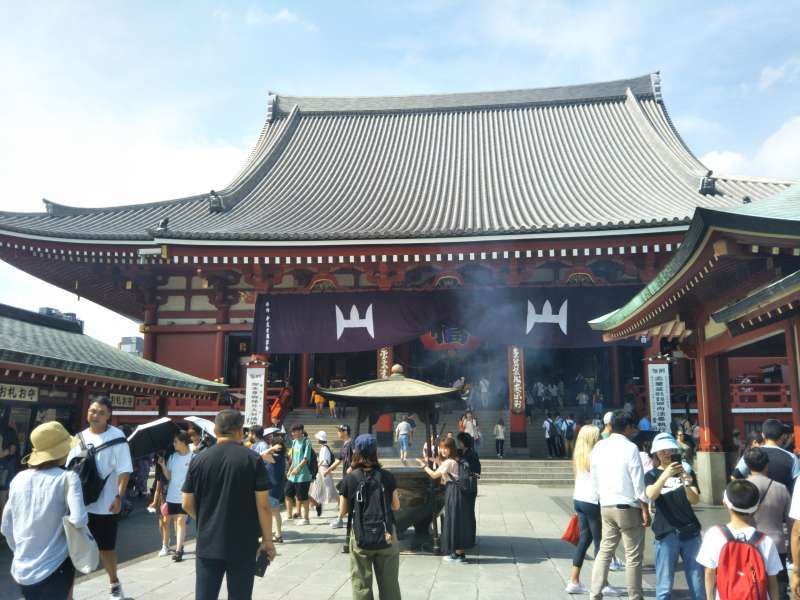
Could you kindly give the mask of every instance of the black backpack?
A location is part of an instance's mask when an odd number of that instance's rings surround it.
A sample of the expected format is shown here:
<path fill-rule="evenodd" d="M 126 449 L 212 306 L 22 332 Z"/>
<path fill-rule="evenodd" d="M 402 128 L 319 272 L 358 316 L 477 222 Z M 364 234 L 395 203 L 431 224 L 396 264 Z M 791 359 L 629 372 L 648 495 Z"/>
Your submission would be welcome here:
<path fill-rule="evenodd" d="M 317 455 L 313 449 L 314 448 L 310 448 L 310 455 L 308 465 L 311 474 L 312 480 L 316 479 L 319 469 L 319 467 Z M 306 441 L 307 444 L 311 442 Z"/>
<path fill-rule="evenodd" d="M 458 460 L 458 480 L 454 482 L 454 483 L 462 494 L 472 496 L 477 496 L 477 478 L 466 460 Z"/>
<path fill-rule="evenodd" d="M 353 528 L 357 545 L 363 550 L 378 550 L 388 548 L 390 544 L 390 532 L 386 507 L 385 489 L 381 477 L 380 470 L 366 472 L 362 469 L 358 469 L 351 475 L 357 478 L 358 485 L 353 503 L 352 501 Z"/>
<path fill-rule="evenodd" d="M 81 455 L 74 457 L 70 462 L 67 469 L 77 473 L 81 482 L 84 504 L 87 505 L 94 503 L 100 496 L 108 478 L 109 477 L 101 478 L 98 472 L 96 462 L 96 454 L 105 449 L 112 446 L 127 442 L 126 437 L 118 437 L 96 447 L 93 446 L 87 447 L 83 437 L 80 433 L 78 435 L 82 451 Z"/>

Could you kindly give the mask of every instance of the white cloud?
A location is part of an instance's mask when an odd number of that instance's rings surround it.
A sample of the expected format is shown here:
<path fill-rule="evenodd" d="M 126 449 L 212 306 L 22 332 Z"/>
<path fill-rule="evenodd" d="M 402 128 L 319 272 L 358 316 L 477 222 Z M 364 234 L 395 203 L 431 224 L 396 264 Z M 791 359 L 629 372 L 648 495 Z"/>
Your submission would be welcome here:
<path fill-rule="evenodd" d="M 777 66 L 768 65 L 763 68 L 760 74 L 758 83 L 759 89 L 763 91 L 780 82 L 785 82 L 790 83 L 800 79 L 800 56 L 789 57 L 784 63 Z"/>
<path fill-rule="evenodd" d="M 125 111 L 103 104 L 102 100 L 75 94 L 52 94 L 49 90 L 69 87 L 68 83 L 42 76 L 48 65 L 14 64 L 0 61 L 0 77 L 6 85 L 0 101 L 0 129 L 3 133 L 3 142 L 0 146 L 0 179 L 3 183 L 3 192 L 0 196 L 0 211 L 43 212 L 42 197 L 61 203 L 79 206 L 104 206 L 163 200 L 220 189 L 234 176 L 247 154 L 247 143 L 238 144 L 197 135 L 198 122 L 204 115 L 192 98 L 174 99 L 169 103 L 146 108 L 136 105 L 140 112 Z M 76 312 L 86 323 L 86 332 L 113 346 L 124 335 L 137 335 L 138 328 L 135 323 L 106 309 L 53 286 L 0 262 L 0 302 L 35 311 L 41 306 L 52 306 L 61 310 Z"/>
<path fill-rule="evenodd" d="M 712 150 L 701 157 L 702 162 L 719 174 L 734 175 L 755 175 L 800 181 L 800 116 L 794 116 L 788 120 L 776 131 L 769 136 L 761 143 L 753 156 L 749 157 L 740 152 L 728 150 Z"/>
<path fill-rule="evenodd" d="M 223 22 L 228 22 L 230 18 L 230 13 L 227 9 L 221 8 L 217 8 L 212 11 L 212 17 L 213 17 Z"/>
<path fill-rule="evenodd" d="M 301 26 L 310 32 L 314 32 L 318 29 L 316 25 L 303 19 L 285 7 L 273 13 L 269 13 L 258 7 L 250 7 L 245 14 L 245 22 L 249 25 L 270 25 L 289 24 Z"/>

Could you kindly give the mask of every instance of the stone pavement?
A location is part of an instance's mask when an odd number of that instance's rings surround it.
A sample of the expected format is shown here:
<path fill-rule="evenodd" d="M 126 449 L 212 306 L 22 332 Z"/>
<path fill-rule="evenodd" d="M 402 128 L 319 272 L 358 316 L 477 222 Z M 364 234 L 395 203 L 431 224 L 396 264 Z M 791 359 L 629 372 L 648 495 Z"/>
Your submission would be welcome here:
<path fill-rule="evenodd" d="M 439 557 L 405 554 L 401 556 L 400 574 L 403 597 L 408 600 L 419 600 L 444 597 L 456 597 L 460 600 L 513 600 L 551 598 L 579 598 L 563 592 L 571 566 L 572 546 L 559 539 L 571 513 L 571 489 L 546 489 L 525 485 L 486 484 L 481 486 L 478 504 L 478 545 L 469 556 L 470 565 L 446 564 Z M 279 555 L 264 579 L 256 579 L 254 598 L 276 600 L 282 598 L 349 599 L 351 595 L 349 576 L 349 556 L 340 553 L 345 530 L 330 530 L 327 518 L 313 518 L 311 527 L 287 526 L 284 533 L 285 543 L 278 546 Z M 194 564 L 192 543 L 183 563 L 175 564 L 168 558 L 158 558 L 154 553 L 122 565 L 120 576 L 127 598 L 153 600 L 187 600 L 194 597 Z M 74 596 L 76 600 L 104 599 L 108 597 L 107 579 L 101 572 L 78 580 Z M 648 534 L 648 552 L 645 563 L 645 595 L 653 598 L 652 536 Z M 721 516 L 719 509 L 707 508 L 699 511 L 702 522 L 713 522 Z M 586 560 L 581 580 L 588 586 L 593 561 Z M 623 586 L 625 573 L 610 573 L 611 585 Z M 674 599 L 687 598 L 681 577 Z M 222 598 L 227 598 L 223 585 Z"/>

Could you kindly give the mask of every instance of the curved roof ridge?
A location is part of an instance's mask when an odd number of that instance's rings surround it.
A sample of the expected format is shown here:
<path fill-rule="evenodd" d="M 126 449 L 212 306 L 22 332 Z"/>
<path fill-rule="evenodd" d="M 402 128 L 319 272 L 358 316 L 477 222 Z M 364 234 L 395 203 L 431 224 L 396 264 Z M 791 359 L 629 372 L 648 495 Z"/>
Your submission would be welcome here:
<path fill-rule="evenodd" d="M 394 96 L 358 96 L 326 97 L 282 95 L 275 92 L 269 92 L 275 96 L 277 110 L 286 112 L 296 105 L 303 112 L 383 112 L 425 110 L 445 110 L 543 104 L 575 103 L 616 99 L 624 99 L 626 91 L 629 87 L 637 97 L 657 97 L 652 73 L 638 77 L 586 84 L 500 91 Z"/>
<path fill-rule="evenodd" d="M 737 175 L 719 174 L 721 173 L 714 172 L 713 177 L 720 180 L 747 182 L 773 184 L 779 185 L 794 186 L 800 184 L 800 180 L 794 179 L 777 179 L 763 176 Z"/>
<path fill-rule="evenodd" d="M 232 200 L 226 204 L 226 209 L 230 209 L 245 197 L 265 177 L 287 145 L 289 139 L 296 128 L 299 110 L 295 105 L 291 110 L 287 118 L 283 119 L 276 126 L 275 136 L 270 139 L 265 126 L 247 162 L 229 184 L 218 193 Z M 272 119 L 267 119 L 268 124 Z M 273 125 L 269 125 L 270 130 Z"/>
<path fill-rule="evenodd" d="M 87 214 L 93 214 L 105 212 L 115 212 L 127 210 L 139 210 L 149 208 L 154 208 L 205 199 L 208 194 L 202 194 L 178 198 L 144 203 L 98 207 L 75 207 L 51 201 L 43 198 L 42 200 L 45 205 L 48 216 L 77 216 Z M 22 212 L 0 211 L 0 215 L 42 216 L 42 212 Z"/>
<path fill-rule="evenodd" d="M 642 136 L 649 141 L 654 152 L 663 160 L 665 165 L 687 184 L 699 189 L 700 178 L 707 173 L 699 171 L 692 172 L 687 169 L 688 164 L 684 161 L 684 157 L 678 156 L 675 149 L 665 140 L 649 118 L 633 93 L 629 89 L 626 93 L 625 107 L 632 118 Z M 699 167 L 703 166 L 698 162 Z"/>

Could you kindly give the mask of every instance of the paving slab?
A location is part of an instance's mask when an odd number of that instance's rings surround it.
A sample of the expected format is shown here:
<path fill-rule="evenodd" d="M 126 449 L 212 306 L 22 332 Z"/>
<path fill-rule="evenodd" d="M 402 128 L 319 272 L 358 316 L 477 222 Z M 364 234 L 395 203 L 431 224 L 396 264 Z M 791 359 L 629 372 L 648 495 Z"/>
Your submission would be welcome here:
<path fill-rule="evenodd" d="M 437 600 L 443 596 L 463 600 L 519 600 L 580 598 L 563 592 L 571 567 L 573 547 L 559 539 L 571 514 L 571 490 L 542 488 L 530 485 L 482 484 L 477 504 L 478 546 L 468 553 L 469 565 L 445 563 L 440 557 L 417 554 L 401 554 L 400 585 L 405 600 Z M 345 530 L 332 530 L 328 525 L 330 515 L 312 519 L 312 526 L 284 525 L 285 543 L 278 545 L 278 556 L 264 578 L 255 580 L 254 600 L 272 600 L 304 598 L 340 600 L 351 598 L 349 556 L 341 553 Z M 176 563 L 153 552 L 121 565 L 120 576 L 127 598 L 153 600 L 180 600 L 194 598 L 194 541 L 187 544 L 184 562 Z M 77 581 L 74 596 L 75 600 L 98 600 L 109 597 L 105 575 L 98 572 Z M 652 534 L 648 532 L 643 582 L 646 597 L 654 597 Z M 721 509 L 705 507 L 697 512 L 706 527 L 721 518 Z M 682 574 L 676 578 L 675 600 L 689 597 Z M 592 564 L 591 549 L 582 573 L 582 581 L 589 586 Z M 608 574 L 611 585 L 624 588 L 624 572 Z M 3 598 L 19 599 L 5 584 Z M 224 582 L 220 599 L 228 599 Z M 374 585 L 376 600 L 379 593 Z"/>

